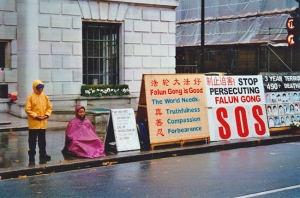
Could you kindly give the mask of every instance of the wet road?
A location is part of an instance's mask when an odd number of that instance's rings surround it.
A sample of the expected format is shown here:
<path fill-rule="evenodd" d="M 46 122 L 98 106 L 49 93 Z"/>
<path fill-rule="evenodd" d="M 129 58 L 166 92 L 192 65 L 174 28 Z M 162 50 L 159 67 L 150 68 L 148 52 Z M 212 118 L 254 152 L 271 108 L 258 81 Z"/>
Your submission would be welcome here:
<path fill-rule="evenodd" d="M 289 143 L 239 149 L 210 153 L 161 159 L 108 166 L 46 175 L 35 176 L 19 179 L 13 179 L 0 181 L 0 197 L 111 197 L 164 197 L 176 197 L 180 198 L 185 197 L 209 197 L 220 198 L 245 196 L 257 193 L 262 193 L 261 197 L 299 197 L 300 193 L 300 142 Z"/>

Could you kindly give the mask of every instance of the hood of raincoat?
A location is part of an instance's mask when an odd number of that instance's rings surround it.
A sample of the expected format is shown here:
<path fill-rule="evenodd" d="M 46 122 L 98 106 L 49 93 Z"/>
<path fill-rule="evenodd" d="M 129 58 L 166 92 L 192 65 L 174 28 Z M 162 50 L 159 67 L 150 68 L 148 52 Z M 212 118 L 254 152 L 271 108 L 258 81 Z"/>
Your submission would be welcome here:
<path fill-rule="evenodd" d="M 78 111 L 78 110 L 82 108 L 85 110 L 85 108 L 83 106 L 79 105 L 78 104 L 75 108 L 76 113 L 75 111 L 76 115 Z"/>
<path fill-rule="evenodd" d="M 34 80 L 32 86 L 34 92 L 37 93 L 38 93 L 36 86 L 40 84 L 44 85 L 43 84 L 41 80 Z"/>
<path fill-rule="evenodd" d="M 46 129 L 47 125 L 47 119 L 41 120 L 36 119 L 36 117 L 41 116 L 46 116 L 50 117 L 50 116 L 52 112 L 52 106 L 48 97 L 45 93 L 41 92 L 42 93 L 38 93 L 36 87 L 39 84 L 43 84 L 42 81 L 38 80 L 34 80 L 32 85 L 33 91 L 32 93 L 27 96 L 25 107 L 25 112 L 27 113 L 28 117 L 28 128 L 31 129 Z"/>
<path fill-rule="evenodd" d="M 78 114 L 78 112 L 80 109 L 84 109 L 85 111 L 85 108 L 83 106 L 79 105 L 78 104 L 75 108 L 75 115 L 78 119 L 83 120 L 85 119 L 85 115 L 84 117 L 80 117 Z"/>

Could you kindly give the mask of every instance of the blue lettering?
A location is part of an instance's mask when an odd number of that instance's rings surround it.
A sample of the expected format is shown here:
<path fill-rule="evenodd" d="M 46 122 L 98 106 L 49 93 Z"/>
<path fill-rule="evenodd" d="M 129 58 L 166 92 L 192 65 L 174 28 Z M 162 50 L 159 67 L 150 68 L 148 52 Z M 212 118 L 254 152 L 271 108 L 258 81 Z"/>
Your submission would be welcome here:
<path fill-rule="evenodd" d="M 196 97 L 191 97 L 193 98 L 181 98 L 181 99 L 183 103 L 188 102 L 197 102 L 200 100 Z"/>

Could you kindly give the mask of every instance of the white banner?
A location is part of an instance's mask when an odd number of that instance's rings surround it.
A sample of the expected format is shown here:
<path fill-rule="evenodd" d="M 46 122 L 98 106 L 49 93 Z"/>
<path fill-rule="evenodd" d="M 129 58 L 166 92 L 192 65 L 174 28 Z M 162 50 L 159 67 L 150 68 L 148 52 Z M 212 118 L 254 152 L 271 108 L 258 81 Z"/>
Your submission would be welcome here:
<path fill-rule="evenodd" d="M 215 107 L 212 108 L 209 114 L 212 118 L 212 122 L 209 123 L 210 131 L 210 135 L 211 141 L 227 140 L 232 139 L 241 139 L 251 137 L 265 137 L 269 136 L 269 132 L 267 122 L 267 118 L 265 109 L 264 105 L 249 105 L 245 106 L 237 106 Z"/>
<path fill-rule="evenodd" d="M 249 76 L 206 76 L 205 79 L 206 83 L 207 105 L 208 107 L 227 106 L 248 105 L 261 104 L 265 104 L 264 91 L 262 76 L 260 75 L 251 75 Z"/>
<path fill-rule="evenodd" d="M 206 90 L 210 136 L 211 141 L 227 140 L 232 139 L 240 139 L 252 137 L 260 137 L 269 136 L 269 130 L 266 112 L 264 104 L 265 104 L 263 81 L 261 75 L 255 76 L 205 76 L 206 86 Z"/>

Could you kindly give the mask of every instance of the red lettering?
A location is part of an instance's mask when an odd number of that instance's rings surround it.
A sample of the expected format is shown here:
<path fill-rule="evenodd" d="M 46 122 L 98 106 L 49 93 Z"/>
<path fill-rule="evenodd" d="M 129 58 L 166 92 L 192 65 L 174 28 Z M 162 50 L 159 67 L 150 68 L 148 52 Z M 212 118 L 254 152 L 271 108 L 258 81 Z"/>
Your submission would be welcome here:
<path fill-rule="evenodd" d="M 189 89 L 189 93 L 203 93 L 203 88 L 197 89 L 199 88 L 194 88 L 190 87 Z"/>
<path fill-rule="evenodd" d="M 266 132 L 266 127 L 264 122 L 261 118 L 260 115 L 263 115 L 263 111 L 261 107 L 262 106 L 256 105 L 252 107 L 252 112 L 254 119 L 258 122 L 254 124 L 255 131 L 257 135 L 264 135 Z"/>
<path fill-rule="evenodd" d="M 255 95 L 257 96 L 241 96 L 241 100 L 243 103 L 247 102 L 251 103 L 249 102 L 255 102 L 256 103 L 261 101 L 260 95 Z"/>
<path fill-rule="evenodd" d="M 237 130 L 239 136 L 242 137 L 247 137 L 249 135 L 249 131 L 247 119 L 246 111 L 244 107 L 239 106 L 235 108 L 235 114 Z"/>
<path fill-rule="evenodd" d="M 229 139 L 231 136 L 231 132 L 229 124 L 228 124 L 224 118 L 228 118 L 227 110 L 224 108 L 218 108 L 216 111 L 216 113 L 217 119 L 222 126 L 218 127 L 220 137 L 223 139 Z"/>
<path fill-rule="evenodd" d="M 239 101 L 238 96 L 226 96 L 218 97 L 219 96 L 215 97 L 215 103 L 218 104 L 223 104 L 234 103 L 238 103 Z"/>

